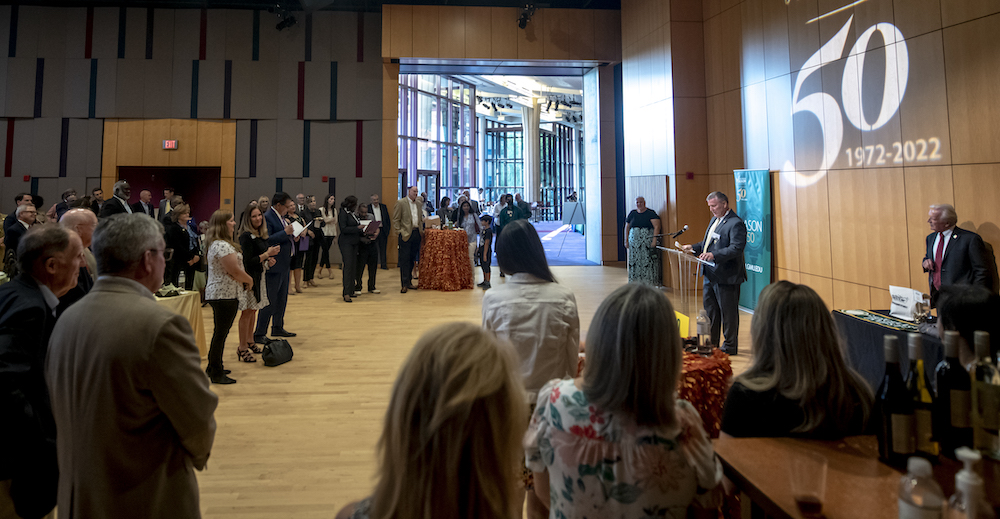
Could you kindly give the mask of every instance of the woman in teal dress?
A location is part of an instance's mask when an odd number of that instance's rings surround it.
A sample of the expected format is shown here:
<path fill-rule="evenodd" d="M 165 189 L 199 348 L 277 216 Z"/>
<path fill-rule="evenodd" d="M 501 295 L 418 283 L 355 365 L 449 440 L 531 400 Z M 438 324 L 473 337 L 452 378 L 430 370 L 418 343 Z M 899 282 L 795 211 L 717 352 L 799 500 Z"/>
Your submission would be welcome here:
<path fill-rule="evenodd" d="M 630 212 L 625 221 L 624 231 L 625 239 L 624 244 L 628 252 L 628 282 L 657 286 L 661 284 L 661 262 L 656 248 L 657 242 L 655 235 L 660 234 L 661 224 L 660 218 L 655 211 L 646 207 L 644 196 L 640 196 L 636 198 L 636 209 Z"/>

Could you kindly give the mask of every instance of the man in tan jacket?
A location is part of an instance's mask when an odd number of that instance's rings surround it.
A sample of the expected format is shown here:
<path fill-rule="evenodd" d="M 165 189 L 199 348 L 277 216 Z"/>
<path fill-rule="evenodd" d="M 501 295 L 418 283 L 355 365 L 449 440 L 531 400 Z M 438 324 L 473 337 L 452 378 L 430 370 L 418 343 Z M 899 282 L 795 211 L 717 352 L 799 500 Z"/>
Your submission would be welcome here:
<path fill-rule="evenodd" d="M 120 214 L 102 219 L 93 236 L 92 246 L 97 262 L 99 278 L 90 292 L 60 316 L 49 343 L 46 375 L 56 426 L 59 473 L 58 504 L 59 516 L 97 518 L 141 517 L 148 518 L 200 517 L 198 487 L 194 471 L 205 469 L 216 431 L 214 413 L 219 399 L 209 390 L 209 380 L 199 367 L 199 354 L 189 321 L 157 303 L 152 293 L 161 286 L 166 259 L 162 223 L 140 214 Z"/>
<path fill-rule="evenodd" d="M 422 204 L 417 201 L 418 190 L 417 186 L 409 186 L 407 196 L 398 200 L 394 207 L 392 219 L 393 230 L 398 234 L 399 262 L 402 289 L 400 293 L 405 293 L 409 290 L 418 288 L 412 285 L 412 273 L 415 262 L 420 250 L 421 240 L 423 229 L 423 217 Z"/>

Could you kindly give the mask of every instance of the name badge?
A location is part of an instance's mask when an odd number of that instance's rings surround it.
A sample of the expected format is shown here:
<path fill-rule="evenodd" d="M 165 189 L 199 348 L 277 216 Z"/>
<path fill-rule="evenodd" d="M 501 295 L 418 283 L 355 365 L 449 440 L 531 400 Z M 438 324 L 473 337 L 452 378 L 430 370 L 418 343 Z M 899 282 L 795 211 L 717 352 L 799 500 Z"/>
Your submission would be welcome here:
<path fill-rule="evenodd" d="M 719 233 L 715 232 L 713 232 L 711 236 L 712 239 L 718 239 L 721 237 Z"/>

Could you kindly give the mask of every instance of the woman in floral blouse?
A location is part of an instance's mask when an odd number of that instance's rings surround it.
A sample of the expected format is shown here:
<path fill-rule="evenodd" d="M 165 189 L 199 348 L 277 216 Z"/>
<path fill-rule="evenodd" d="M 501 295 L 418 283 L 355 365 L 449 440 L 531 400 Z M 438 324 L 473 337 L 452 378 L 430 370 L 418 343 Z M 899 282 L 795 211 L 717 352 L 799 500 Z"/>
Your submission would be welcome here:
<path fill-rule="evenodd" d="M 599 306 L 587 336 L 588 363 L 583 378 L 552 380 L 541 389 L 524 445 L 528 467 L 534 471 L 535 490 L 542 502 L 550 504 L 550 518 L 613 517 L 617 518 L 686 517 L 689 506 L 704 510 L 716 508 L 720 499 L 722 472 L 697 411 L 687 402 L 675 399 L 682 363 L 681 341 L 677 327 L 672 306 L 662 293 L 646 285 L 630 284 L 617 289 Z"/>

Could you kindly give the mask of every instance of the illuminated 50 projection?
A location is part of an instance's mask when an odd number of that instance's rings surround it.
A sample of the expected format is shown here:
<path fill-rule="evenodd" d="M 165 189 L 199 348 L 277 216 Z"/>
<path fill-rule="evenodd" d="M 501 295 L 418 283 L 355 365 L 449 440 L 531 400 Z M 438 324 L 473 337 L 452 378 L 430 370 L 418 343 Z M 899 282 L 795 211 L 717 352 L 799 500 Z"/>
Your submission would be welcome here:
<path fill-rule="evenodd" d="M 910 69 L 910 54 L 902 33 L 894 24 L 885 22 L 877 23 L 864 30 L 850 48 L 846 59 L 842 59 L 854 18 L 853 14 L 837 33 L 808 58 L 796 74 L 791 100 L 791 115 L 811 115 L 819 125 L 821 151 L 818 155 L 819 165 L 785 163 L 785 171 L 796 171 L 801 184 L 810 184 L 820 179 L 832 168 L 888 167 L 942 159 L 942 141 L 933 135 L 905 141 L 900 136 L 897 114 L 906 93 Z M 873 51 L 867 50 L 877 32 L 882 42 L 877 58 L 884 56 L 884 74 L 878 74 L 879 59 L 871 58 Z M 821 74 L 836 74 L 841 66 L 843 70 L 838 86 L 823 82 Z M 844 145 L 845 132 L 852 126 L 865 135 Z M 818 81 L 828 87 L 803 96 L 804 85 Z M 809 140 L 810 136 L 796 127 L 798 139 Z M 870 61 L 866 75 L 866 58 Z M 886 127 L 891 120 L 896 126 Z M 840 86 L 839 99 L 835 87 Z M 878 85 L 879 75 L 884 81 Z"/>

